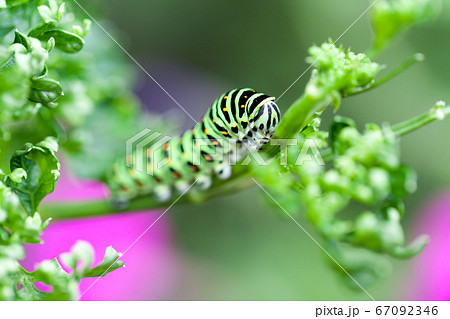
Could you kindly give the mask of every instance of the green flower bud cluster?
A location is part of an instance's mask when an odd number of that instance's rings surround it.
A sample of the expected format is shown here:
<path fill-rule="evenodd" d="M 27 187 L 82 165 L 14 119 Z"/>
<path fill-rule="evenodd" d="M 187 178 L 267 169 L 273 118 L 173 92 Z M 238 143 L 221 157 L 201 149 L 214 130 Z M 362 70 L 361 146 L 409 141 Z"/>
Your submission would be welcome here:
<path fill-rule="evenodd" d="M 379 0 L 374 6 L 372 12 L 372 23 L 375 34 L 374 49 L 378 50 L 382 48 L 392 40 L 398 33 L 411 26 L 429 21 L 436 17 L 441 7 L 441 0 Z"/>
<path fill-rule="evenodd" d="M 285 210 L 294 216 L 303 210 L 305 215 L 328 244 L 334 243 L 335 255 L 343 258 L 356 249 L 368 251 L 361 256 L 367 256 L 367 263 L 360 263 L 362 268 L 353 263 L 347 265 L 355 272 L 373 279 L 375 275 L 374 270 L 367 266 L 375 256 L 382 258 L 382 253 L 398 258 L 406 258 L 419 254 L 429 239 L 421 237 L 408 247 L 405 246 L 405 237 L 401 222 L 401 218 L 404 212 L 403 198 L 416 190 L 416 176 L 413 170 L 401 163 L 397 137 L 389 127 L 380 127 L 374 124 L 368 124 L 362 133 L 358 131 L 354 122 L 347 118 L 336 116 L 329 133 L 319 130 L 320 119 L 316 118 L 297 136 L 298 143 L 279 156 L 287 158 L 287 165 L 280 165 L 276 160 L 266 167 L 253 167 L 254 177 L 266 186 L 269 192 Z M 320 154 L 312 147 L 305 154 L 304 147 L 307 140 L 313 141 Z M 355 214 L 355 206 L 361 211 L 355 215 L 344 217 L 348 209 Z M 272 205 L 277 206 L 271 198 L 267 198 Z M 300 154 L 308 156 L 299 161 Z M 280 211 L 281 216 L 287 217 L 285 213 Z M 379 264 L 386 264 L 380 260 Z"/>
<path fill-rule="evenodd" d="M 314 64 L 315 68 L 305 90 L 305 94 L 311 98 L 316 99 L 323 99 L 328 95 L 332 96 L 332 102 L 334 106 L 338 107 L 341 102 L 342 96 L 356 89 L 364 88 L 374 82 L 375 77 L 383 68 L 376 63 L 371 61 L 366 55 L 362 53 L 356 54 L 351 51 L 344 52 L 343 47 L 337 47 L 331 43 L 324 43 L 320 46 L 312 46 L 309 50 L 309 56 L 306 62 Z"/>
<path fill-rule="evenodd" d="M 351 51 L 344 51 L 343 47 L 337 47 L 331 42 L 316 46 L 312 46 L 309 50 L 309 56 L 306 60 L 314 67 L 310 78 L 301 97 L 294 102 L 284 115 L 282 120 L 276 130 L 276 136 L 285 138 L 293 136 L 303 129 L 314 118 L 318 117 L 328 105 L 332 104 L 337 109 L 340 105 L 343 97 L 368 88 L 374 83 L 376 75 L 382 70 L 382 66 L 372 61 L 363 53 L 356 54 Z"/>
<path fill-rule="evenodd" d="M 333 167 L 322 176 L 320 182 L 322 190 L 344 192 L 348 194 L 346 205 L 352 200 L 366 207 L 353 223 L 346 223 L 348 229 L 342 228 L 330 234 L 358 246 L 362 246 L 375 251 L 389 254 L 398 257 L 408 257 L 418 254 L 427 242 L 421 241 L 412 247 L 406 248 L 404 235 L 400 220 L 404 212 L 403 198 L 416 190 L 416 173 L 400 162 L 397 138 L 389 127 L 381 128 L 373 124 L 367 125 L 363 134 L 359 133 L 354 124 L 348 119 L 337 117 L 331 128 L 333 156 L 334 154 Z M 318 226 L 327 229 L 335 229 L 334 222 Z M 320 215 L 318 211 L 315 215 Z"/>

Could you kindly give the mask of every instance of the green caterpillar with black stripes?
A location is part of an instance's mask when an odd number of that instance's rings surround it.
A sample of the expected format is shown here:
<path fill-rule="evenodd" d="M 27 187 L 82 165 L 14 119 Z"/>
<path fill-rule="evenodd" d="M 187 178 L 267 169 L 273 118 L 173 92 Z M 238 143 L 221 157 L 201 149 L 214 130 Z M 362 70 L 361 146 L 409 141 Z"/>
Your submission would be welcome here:
<path fill-rule="evenodd" d="M 192 129 L 187 131 L 179 137 L 175 137 L 162 143 L 155 143 L 148 148 L 142 157 L 143 167 L 135 167 L 134 162 L 134 155 L 128 155 L 125 163 L 115 163 L 112 168 L 107 180 L 114 199 L 120 201 L 127 201 L 133 197 L 151 194 L 155 195 L 162 202 L 171 199 L 174 190 L 181 194 L 192 188 L 206 189 L 211 186 L 213 174 L 222 179 L 230 178 L 232 171 L 232 166 L 252 151 L 261 149 L 263 145 L 270 141 L 281 118 L 279 109 L 274 102 L 275 98 L 248 88 L 231 90 L 221 95 L 212 105 L 201 120 Z"/>

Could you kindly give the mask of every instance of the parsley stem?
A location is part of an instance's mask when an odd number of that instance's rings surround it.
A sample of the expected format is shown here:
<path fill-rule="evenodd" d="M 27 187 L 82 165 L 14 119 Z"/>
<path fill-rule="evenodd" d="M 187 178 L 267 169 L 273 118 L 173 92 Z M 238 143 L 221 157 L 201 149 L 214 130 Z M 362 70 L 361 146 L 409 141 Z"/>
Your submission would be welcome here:
<path fill-rule="evenodd" d="M 373 84 L 363 89 L 359 89 L 345 94 L 344 97 L 348 97 L 356 95 L 367 92 L 387 82 L 404 71 L 418 62 L 422 62 L 424 59 L 424 55 L 420 53 L 417 53 L 407 59 L 402 63 L 394 69 L 382 77 L 377 81 Z"/>
<path fill-rule="evenodd" d="M 443 120 L 450 112 L 450 106 L 445 106 L 445 102 L 439 101 L 428 111 L 413 118 L 408 120 L 404 121 L 392 126 L 392 130 L 394 131 L 397 136 L 401 136 L 413 131 L 425 125 L 438 120 Z"/>

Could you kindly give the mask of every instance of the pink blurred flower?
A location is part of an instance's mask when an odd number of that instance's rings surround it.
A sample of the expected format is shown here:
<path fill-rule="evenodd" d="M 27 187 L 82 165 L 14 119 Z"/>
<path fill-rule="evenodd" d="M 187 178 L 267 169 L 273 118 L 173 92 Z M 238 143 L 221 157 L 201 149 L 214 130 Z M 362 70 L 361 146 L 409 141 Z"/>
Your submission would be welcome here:
<path fill-rule="evenodd" d="M 81 300 L 158 300 L 165 299 L 177 272 L 177 254 L 171 240 L 170 225 L 165 215 L 138 241 L 121 257 L 127 267 L 115 271 L 100 279 L 82 296 Z M 64 221 L 52 221 L 43 234 L 44 245 L 27 245 L 27 257 L 23 264 L 29 270 L 34 269 L 35 264 L 45 259 L 51 259 L 64 252 L 68 252 L 77 240 L 86 240 L 94 247 L 95 255 L 94 265 L 101 263 L 106 247 L 111 245 L 119 252 L 124 252 L 155 220 L 161 214 L 160 210 L 147 212 L 131 213 Z M 55 192 L 48 196 L 46 200 L 60 201 L 89 200 L 105 198 L 107 193 L 105 186 L 97 182 L 76 180 L 65 170 L 61 175 Z M 82 294 L 97 278 L 88 278 L 83 280 L 79 287 Z"/>
<path fill-rule="evenodd" d="M 431 241 L 425 248 L 422 254 L 414 260 L 414 268 L 412 273 L 410 286 L 406 295 L 406 299 L 419 300 L 431 300 L 435 301 L 442 300 L 450 300 L 450 191 L 447 191 L 430 202 L 422 209 L 416 224 L 417 233 L 427 234 L 431 237 Z"/>

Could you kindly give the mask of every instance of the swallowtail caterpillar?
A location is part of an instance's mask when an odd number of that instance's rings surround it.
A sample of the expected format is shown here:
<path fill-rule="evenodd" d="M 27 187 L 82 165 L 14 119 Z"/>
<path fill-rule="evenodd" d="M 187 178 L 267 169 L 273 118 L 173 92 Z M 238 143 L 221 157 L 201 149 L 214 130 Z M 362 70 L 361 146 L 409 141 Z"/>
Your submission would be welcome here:
<path fill-rule="evenodd" d="M 139 171 L 133 167 L 131 159 L 127 159 L 127 163 L 114 163 L 107 181 L 115 199 L 126 201 L 137 196 L 154 194 L 160 201 L 166 201 L 171 198 L 173 191 L 183 193 L 197 180 L 195 187 L 202 189 L 210 188 L 214 173 L 221 179 L 228 179 L 232 173 L 232 165 L 246 156 L 251 148 L 258 150 L 271 139 L 281 118 L 279 109 L 274 102 L 275 98 L 248 88 L 231 90 L 221 95 L 211 106 L 201 120 L 192 129 L 187 131 L 179 137 L 173 137 L 167 142 L 157 148 L 150 146 L 145 153 L 145 163 L 147 170 Z"/>

